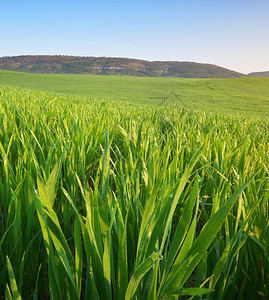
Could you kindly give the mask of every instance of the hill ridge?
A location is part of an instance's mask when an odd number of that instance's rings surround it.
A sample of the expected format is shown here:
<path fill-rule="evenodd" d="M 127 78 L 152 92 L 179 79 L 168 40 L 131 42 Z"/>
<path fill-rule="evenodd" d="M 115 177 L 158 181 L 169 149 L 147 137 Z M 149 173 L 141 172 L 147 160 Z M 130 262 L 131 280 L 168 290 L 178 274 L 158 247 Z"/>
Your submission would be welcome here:
<path fill-rule="evenodd" d="M 0 69 L 7 70 L 33 73 L 44 74 L 84 74 L 117 75 L 121 75 L 153 77 L 171 77 L 194 78 L 237 78 L 247 76 L 244 74 L 230 70 L 213 64 L 192 62 L 188 61 L 152 61 L 130 58 L 108 57 L 80 56 L 58 55 L 21 55 L 19 56 L 12 56 L 0 57 Z"/>
<path fill-rule="evenodd" d="M 249 77 L 269 77 L 269 71 L 264 71 L 260 72 L 253 72 L 248 74 Z"/>

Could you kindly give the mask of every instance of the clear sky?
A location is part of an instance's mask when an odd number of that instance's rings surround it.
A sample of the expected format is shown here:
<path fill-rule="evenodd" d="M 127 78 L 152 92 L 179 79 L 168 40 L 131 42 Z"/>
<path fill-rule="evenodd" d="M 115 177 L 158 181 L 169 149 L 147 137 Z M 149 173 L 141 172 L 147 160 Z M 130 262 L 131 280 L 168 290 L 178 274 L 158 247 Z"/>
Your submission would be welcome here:
<path fill-rule="evenodd" d="M 35 54 L 91 56 L 124 57 L 152 60 L 166 60 L 191 61 L 215 64 L 244 73 L 269 70 L 269 0 L 161 0 L 121 0 L 117 1 L 93 0 L 0 0 L 0 56 Z"/>

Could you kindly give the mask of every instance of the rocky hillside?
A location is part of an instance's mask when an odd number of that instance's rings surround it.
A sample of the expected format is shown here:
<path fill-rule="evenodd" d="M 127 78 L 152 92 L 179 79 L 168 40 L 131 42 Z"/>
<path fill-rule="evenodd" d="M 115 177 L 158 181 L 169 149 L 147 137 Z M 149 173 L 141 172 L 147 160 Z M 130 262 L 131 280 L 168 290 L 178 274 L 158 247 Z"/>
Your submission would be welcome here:
<path fill-rule="evenodd" d="M 59 56 L 49 56 L 44 55 L 40 56 L 24 56 L 4 57 L 0 58 L 0 69 L 10 70 L 24 72 L 39 73 L 74 74 L 89 74 L 112 75 L 122 75 L 156 77 L 174 77 L 197 78 L 232 78 L 245 76 L 243 74 L 211 64 L 205 64 L 190 62 L 166 61 L 148 61 L 135 59 L 121 58 L 91 57 Z"/>

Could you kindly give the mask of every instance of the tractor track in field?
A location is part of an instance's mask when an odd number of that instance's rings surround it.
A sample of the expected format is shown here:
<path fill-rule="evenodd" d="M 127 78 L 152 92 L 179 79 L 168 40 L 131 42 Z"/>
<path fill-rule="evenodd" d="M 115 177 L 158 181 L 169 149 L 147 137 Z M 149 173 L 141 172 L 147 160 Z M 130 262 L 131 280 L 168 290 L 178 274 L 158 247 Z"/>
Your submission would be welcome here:
<path fill-rule="evenodd" d="M 169 94 L 168 99 L 172 99 L 174 103 L 180 103 L 182 107 L 188 108 L 188 104 L 187 106 L 186 101 L 184 101 L 184 97 L 179 93 L 177 88 L 176 85 L 178 84 L 174 83 L 173 82 L 171 92 Z"/>

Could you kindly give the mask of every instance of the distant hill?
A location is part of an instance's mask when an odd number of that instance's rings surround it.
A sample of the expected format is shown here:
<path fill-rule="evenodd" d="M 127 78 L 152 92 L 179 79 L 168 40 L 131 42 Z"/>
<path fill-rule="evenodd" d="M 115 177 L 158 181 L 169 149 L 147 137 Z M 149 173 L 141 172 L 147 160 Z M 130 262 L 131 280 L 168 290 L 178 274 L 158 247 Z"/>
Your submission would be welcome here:
<path fill-rule="evenodd" d="M 60 55 L 52 56 L 42 55 L 40 56 L 24 56 L 4 57 L 0 58 L 0 69 L 24 72 L 48 74 L 54 73 L 57 74 L 89 74 L 112 75 L 125 75 L 136 76 L 159 77 L 171 77 L 194 78 L 233 78 L 242 77 L 246 75 L 214 65 L 190 62 L 166 61 L 148 61 L 135 59 L 121 58 L 91 57 L 59 56 Z"/>
<path fill-rule="evenodd" d="M 249 77 L 269 77 L 269 71 L 266 71 L 262 72 L 253 72 L 248 74 Z"/>

